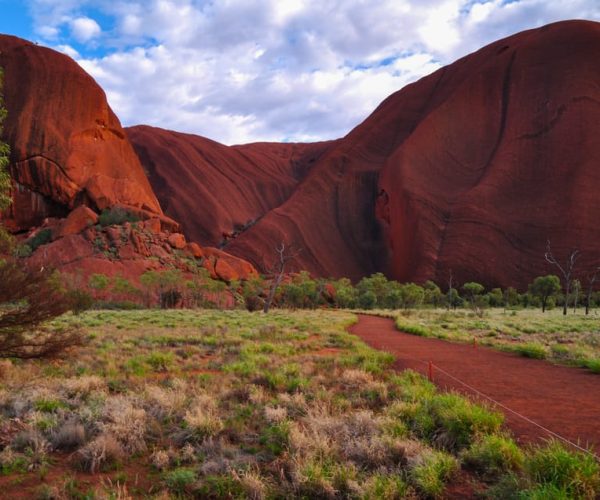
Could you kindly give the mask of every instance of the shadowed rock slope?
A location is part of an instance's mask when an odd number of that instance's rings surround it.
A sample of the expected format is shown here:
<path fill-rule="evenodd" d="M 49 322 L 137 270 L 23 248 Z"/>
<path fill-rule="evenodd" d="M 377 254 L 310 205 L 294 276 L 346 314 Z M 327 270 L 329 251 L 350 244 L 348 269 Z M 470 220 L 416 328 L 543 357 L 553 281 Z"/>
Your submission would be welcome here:
<path fill-rule="evenodd" d="M 322 154 L 333 143 L 329 142 L 305 144 L 258 143 L 230 147 L 199 136 L 175 132 L 147 126 L 137 126 L 126 129 L 129 137 L 142 162 L 157 196 L 166 214 L 178 220 L 186 220 L 183 229 L 188 238 L 212 246 L 223 245 L 256 223 L 266 213 L 284 202 Z"/>
<path fill-rule="evenodd" d="M 556 254 L 564 255 L 571 246 L 583 250 L 581 270 L 600 254 L 600 169 L 600 24 L 587 21 L 566 21 L 517 34 L 487 46 L 406 87 L 386 99 L 369 118 L 342 139 L 330 145 L 287 199 L 226 244 L 224 250 L 248 259 L 261 269 L 267 268 L 278 242 L 285 241 L 302 249 L 292 263 L 293 268 L 306 269 L 318 275 L 360 277 L 379 270 L 401 280 L 445 282 L 451 270 L 457 281 L 477 280 L 489 285 L 524 285 L 534 276 L 551 271 L 542 259 L 546 240 L 550 238 Z M 150 135 L 134 141 L 144 164 L 152 172 L 171 172 L 176 178 L 182 170 L 203 184 L 210 168 L 224 177 L 235 175 L 238 164 L 215 156 L 215 145 L 201 138 L 187 140 L 195 155 L 179 150 L 177 162 L 154 153 L 145 143 L 164 139 L 164 132 L 145 131 Z M 177 217 L 187 226 L 208 206 L 217 214 L 231 207 L 231 213 L 245 213 L 241 219 L 219 225 L 219 232 L 245 220 L 251 212 L 236 208 L 249 200 L 225 188 L 226 196 L 219 196 L 219 182 L 208 182 L 210 197 L 199 189 L 183 194 L 187 206 L 181 204 L 174 181 L 159 196 L 167 207 L 177 203 Z M 271 187 L 255 185 L 251 173 L 243 173 L 245 189 L 265 199 L 262 209 L 272 204 Z M 150 176 L 156 191 L 161 193 L 161 182 Z M 198 161 L 201 156 L 210 156 L 210 161 Z M 209 229 L 212 239 L 219 236 Z M 288 191 L 291 182 L 278 195 Z"/>

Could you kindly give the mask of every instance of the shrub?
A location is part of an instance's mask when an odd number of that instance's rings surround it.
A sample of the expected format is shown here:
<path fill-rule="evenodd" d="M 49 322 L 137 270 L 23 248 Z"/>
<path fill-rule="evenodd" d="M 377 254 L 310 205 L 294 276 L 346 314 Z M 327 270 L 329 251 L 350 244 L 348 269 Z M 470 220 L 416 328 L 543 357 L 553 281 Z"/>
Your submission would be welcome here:
<path fill-rule="evenodd" d="M 16 246 L 13 252 L 14 256 L 20 258 L 26 258 L 32 255 L 33 252 L 31 247 L 26 243 L 24 243 L 17 246 Z"/>
<path fill-rule="evenodd" d="M 59 316 L 71 308 L 70 300 L 65 295 L 55 274 L 47 269 L 31 269 L 10 259 L 0 260 L 0 357 L 12 357 L 29 358 L 56 355 L 69 347 L 83 343 L 83 336 L 74 328 L 52 328 L 42 327 L 43 323 Z"/>
<path fill-rule="evenodd" d="M 366 499 L 372 499 L 400 500 L 408 497 L 409 488 L 406 482 L 398 475 L 374 474 L 369 480 L 366 485 L 364 497 Z"/>
<path fill-rule="evenodd" d="M 423 326 L 405 323 L 400 322 L 400 320 L 396 320 L 396 326 L 399 331 L 411 334 L 425 337 L 429 336 L 428 330 Z"/>
<path fill-rule="evenodd" d="M 233 477 L 230 475 L 211 475 L 202 479 L 200 487 L 198 489 L 197 494 L 199 498 L 232 499 L 242 499 L 247 498 L 244 488 L 238 479 Z"/>
<path fill-rule="evenodd" d="M 120 225 L 126 222 L 137 222 L 140 220 L 138 216 L 123 208 L 119 207 L 116 207 L 108 209 L 104 209 L 100 215 L 98 220 L 99 224 L 103 227 L 114 225 Z"/>
<path fill-rule="evenodd" d="M 436 498 L 441 496 L 444 490 L 446 483 L 458 469 L 458 463 L 456 459 L 447 453 L 439 451 L 429 451 L 424 454 L 418 463 L 414 466 L 410 472 L 410 479 L 417 489 L 427 496 Z"/>
<path fill-rule="evenodd" d="M 174 354 L 171 352 L 152 352 L 146 359 L 146 363 L 155 371 L 168 371 L 169 367 L 173 364 L 174 360 Z"/>
<path fill-rule="evenodd" d="M 63 402 L 59 400 L 51 399 L 40 399 L 35 402 L 34 406 L 36 410 L 43 412 L 50 413 L 54 412 L 59 409 L 63 408 L 67 408 L 67 405 Z"/>
<path fill-rule="evenodd" d="M 546 445 L 535 449 L 532 454 L 525 458 L 525 471 L 532 481 L 543 486 L 554 487 L 558 490 L 566 492 L 569 498 L 595 498 L 600 492 L 600 467 L 593 456 L 579 451 L 575 452 L 569 451 L 559 441 L 553 440 Z"/>
<path fill-rule="evenodd" d="M 185 413 L 184 420 L 187 425 L 194 433 L 198 438 L 203 439 L 218 434 L 223 429 L 224 425 L 214 409 L 200 404 L 198 404 Z"/>
<path fill-rule="evenodd" d="M 423 402 L 417 407 L 409 420 L 412 430 L 422 437 L 437 445 L 450 450 L 460 450 L 470 445 L 477 436 L 493 433 L 498 431 L 503 421 L 502 413 L 494 412 L 480 405 L 472 403 L 468 399 L 456 394 L 446 393 L 448 394 L 438 394 Z"/>
<path fill-rule="evenodd" d="M 171 492 L 178 494 L 184 494 L 196 480 L 196 474 L 192 469 L 186 468 L 180 468 L 167 472 L 164 476 L 165 483 Z"/>
<path fill-rule="evenodd" d="M 585 364 L 586 367 L 595 373 L 600 373 L 600 358 L 598 359 L 591 359 L 586 361 Z"/>
<path fill-rule="evenodd" d="M 519 470 L 523 465 L 524 457 L 523 453 L 512 439 L 503 436 L 495 435 L 488 435 L 473 444 L 463 455 L 463 460 L 466 466 L 475 470 L 486 478 L 492 479 L 500 476 L 502 473 Z"/>
<path fill-rule="evenodd" d="M 51 440 L 53 448 L 57 450 L 68 451 L 76 449 L 85 443 L 85 430 L 83 425 L 74 423 L 67 423 L 63 425 L 52 435 Z"/>
<path fill-rule="evenodd" d="M 83 470 L 93 473 L 97 471 L 109 469 L 116 466 L 124 457 L 124 452 L 121 446 L 115 437 L 109 434 L 102 434 L 79 450 L 74 457 L 75 463 Z"/>
<path fill-rule="evenodd" d="M 530 343 L 528 344 L 523 344 L 515 346 L 512 349 L 517 353 L 524 357 L 536 359 L 545 359 L 548 353 L 546 348 L 542 344 Z"/>
<path fill-rule="evenodd" d="M 40 230 L 37 232 L 24 243 L 30 247 L 31 251 L 34 252 L 41 246 L 51 242 L 52 240 L 52 230 L 48 228 Z"/>
<path fill-rule="evenodd" d="M 282 454 L 289 446 L 290 438 L 290 426 L 288 421 L 284 421 L 266 427 L 260 437 L 260 443 L 268 449 L 272 454 L 277 456 Z"/>

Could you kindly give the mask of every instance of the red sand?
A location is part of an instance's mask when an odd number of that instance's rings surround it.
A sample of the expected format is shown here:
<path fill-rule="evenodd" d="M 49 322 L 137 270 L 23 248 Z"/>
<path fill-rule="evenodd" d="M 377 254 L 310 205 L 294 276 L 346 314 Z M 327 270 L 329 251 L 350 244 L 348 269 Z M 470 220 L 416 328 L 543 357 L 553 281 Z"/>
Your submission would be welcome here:
<path fill-rule="evenodd" d="M 426 374 L 429 361 L 481 392 L 552 431 L 574 442 L 584 445 L 593 445 L 596 450 L 600 449 L 600 376 L 584 369 L 553 365 L 546 361 L 530 359 L 481 347 L 476 348 L 472 345 L 452 343 L 436 339 L 425 338 L 399 332 L 391 319 L 360 315 L 358 324 L 350 328 L 351 333 L 357 335 L 372 347 L 392 353 L 396 358 L 394 368 L 401 370 L 410 368 Z M 520 442 L 532 442 L 552 437 L 541 429 L 504 410 L 508 425 Z M 434 380 L 440 387 L 470 393 L 467 389 L 434 369 Z"/>

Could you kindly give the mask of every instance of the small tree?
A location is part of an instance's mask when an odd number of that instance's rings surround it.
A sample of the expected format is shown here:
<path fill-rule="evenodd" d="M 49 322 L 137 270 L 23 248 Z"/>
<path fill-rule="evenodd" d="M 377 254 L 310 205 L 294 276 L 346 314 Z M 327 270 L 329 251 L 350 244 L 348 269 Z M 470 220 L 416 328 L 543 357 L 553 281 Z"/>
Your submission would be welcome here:
<path fill-rule="evenodd" d="M 443 296 L 442 292 L 440 288 L 437 284 L 430 280 L 427 280 L 423 286 L 425 294 L 424 297 L 424 302 L 433 306 L 437 307 L 441 305 L 443 301 Z"/>
<path fill-rule="evenodd" d="M 483 305 L 483 301 L 481 296 L 485 290 L 484 286 L 476 282 L 467 282 L 462 287 L 464 292 L 468 299 L 472 309 L 478 315 L 482 314 Z"/>
<path fill-rule="evenodd" d="M 596 267 L 587 277 L 587 282 L 588 286 L 587 288 L 586 299 L 585 314 L 588 315 L 590 309 L 593 291 L 594 291 L 594 286 L 597 280 L 598 276 L 600 272 L 600 267 Z"/>
<path fill-rule="evenodd" d="M 409 308 L 413 308 L 418 306 L 422 304 L 425 295 L 424 290 L 422 287 L 414 283 L 406 283 L 400 287 L 402 301 L 402 305 L 405 309 Z"/>
<path fill-rule="evenodd" d="M 0 260 L 0 357 L 32 358 L 55 355 L 69 347 L 82 344 L 82 337 L 77 330 L 70 328 L 53 329 L 43 326 L 45 322 L 61 315 L 71 308 L 71 304 L 60 284 L 60 278 L 54 273 L 47 269 L 34 270 L 8 259 Z"/>
<path fill-rule="evenodd" d="M 260 277 L 256 277 L 247 280 L 242 283 L 242 295 L 246 309 L 251 312 L 261 309 L 264 305 L 265 281 Z"/>
<path fill-rule="evenodd" d="M 363 309 L 371 309 L 375 307 L 377 303 L 377 298 L 374 292 L 370 290 L 368 290 L 363 293 L 359 295 L 358 302 L 359 307 Z"/>
<path fill-rule="evenodd" d="M 576 313 L 581 289 L 581 284 L 580 280 L 576 279 L 577 280 L 573 280 L 571 288 L 572 288 L 573 304 L 573 313 Z"/>
<path fill-rule="evenodd" d="M 347 278 L 342 278 L 332 283 L 335 290 L 335 303 L 337 307 L 344 308 L 352 308 L 356 307 L 357 301 L 357 291 L 352 284 L 352 282 Z"/>
<path fill-rule="evenodd" d="M 556 266 L 559 270 L 563 278 L 564 295 L 565 297 L 563 307 L 563 315 L 567 315 L 568 300 L 572 283 L 573 271 L 577 260 L 579 256 L 579 252 L 577 249 L 571 250 L 564 264 L 561 264 L 554 256 L 551 249 L 550 241 L 548 239 L 546 247 L 545 258 L 547 262 Z"/>
<path fill-rule="evenodd" d="M 282 281 L 286 271 L 286 267 L 289 261 L 293 259 L 300 253 L 300 249 L 295 249 L 291 246 L 286 244 L 285 242 L 281 242 L 276 249 L 276 261 L 273 263 L 270 274 L 272 279 L 269 293 L 263 307 L 263 312 L 267 314 L 270 309 L 276 293 Z"/>
<path fill-rule="evenodd" d="M 560 279 L 555 275 L 548 275 L 535 278 L 529 289 L 532 295 L 539 298 L 541 302 L 543 313 L 546 310 L 549 298 L 554 296 L 561 290 Z"/>

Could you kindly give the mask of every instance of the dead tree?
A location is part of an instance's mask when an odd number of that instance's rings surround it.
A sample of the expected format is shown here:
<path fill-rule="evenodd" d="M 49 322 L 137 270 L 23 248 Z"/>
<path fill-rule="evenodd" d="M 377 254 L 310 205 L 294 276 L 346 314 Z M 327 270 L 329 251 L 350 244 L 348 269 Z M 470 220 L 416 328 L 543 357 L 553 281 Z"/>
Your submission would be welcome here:
<path fill-rule="evenodd" d="M 575 249 L 571 251 L 565 263 L 561 264 L 554 256 L 551 249 L 550 241 L 548 239 L 546 247 L 545 258 L 547 262 L 557 267 L 562 275 L 563 281 L 564 294 L 563 315 L 567 315 L 568 300 L 570 292 L 572 275 L 577 260 L 580 254 L 579 250 Z"/>
<path fill-rule="evenodd" d="M 271 268 L 269 273 L 272 278 L 272 280 L 268 296 L 264 304 L 263 312 L 268 313 L 274 299 L 276 292 L 282 281 L 286 271 L 286 266 L 288 262 L 296 257 L 300 253 L 301 249 L 295 249 L 291 246 L 283 242 L 282 241 L 276 249 L 276 260 Z"/>
<path fill-rule="evenodd" d="M 592 273 L 588 274 L 587 279 L 588 288 L 587 286 L 586 300 L 585 313 L 587 316 L 589 313 L 594 286 L 600 273 L 600 266 L 596 267 Z"/>

